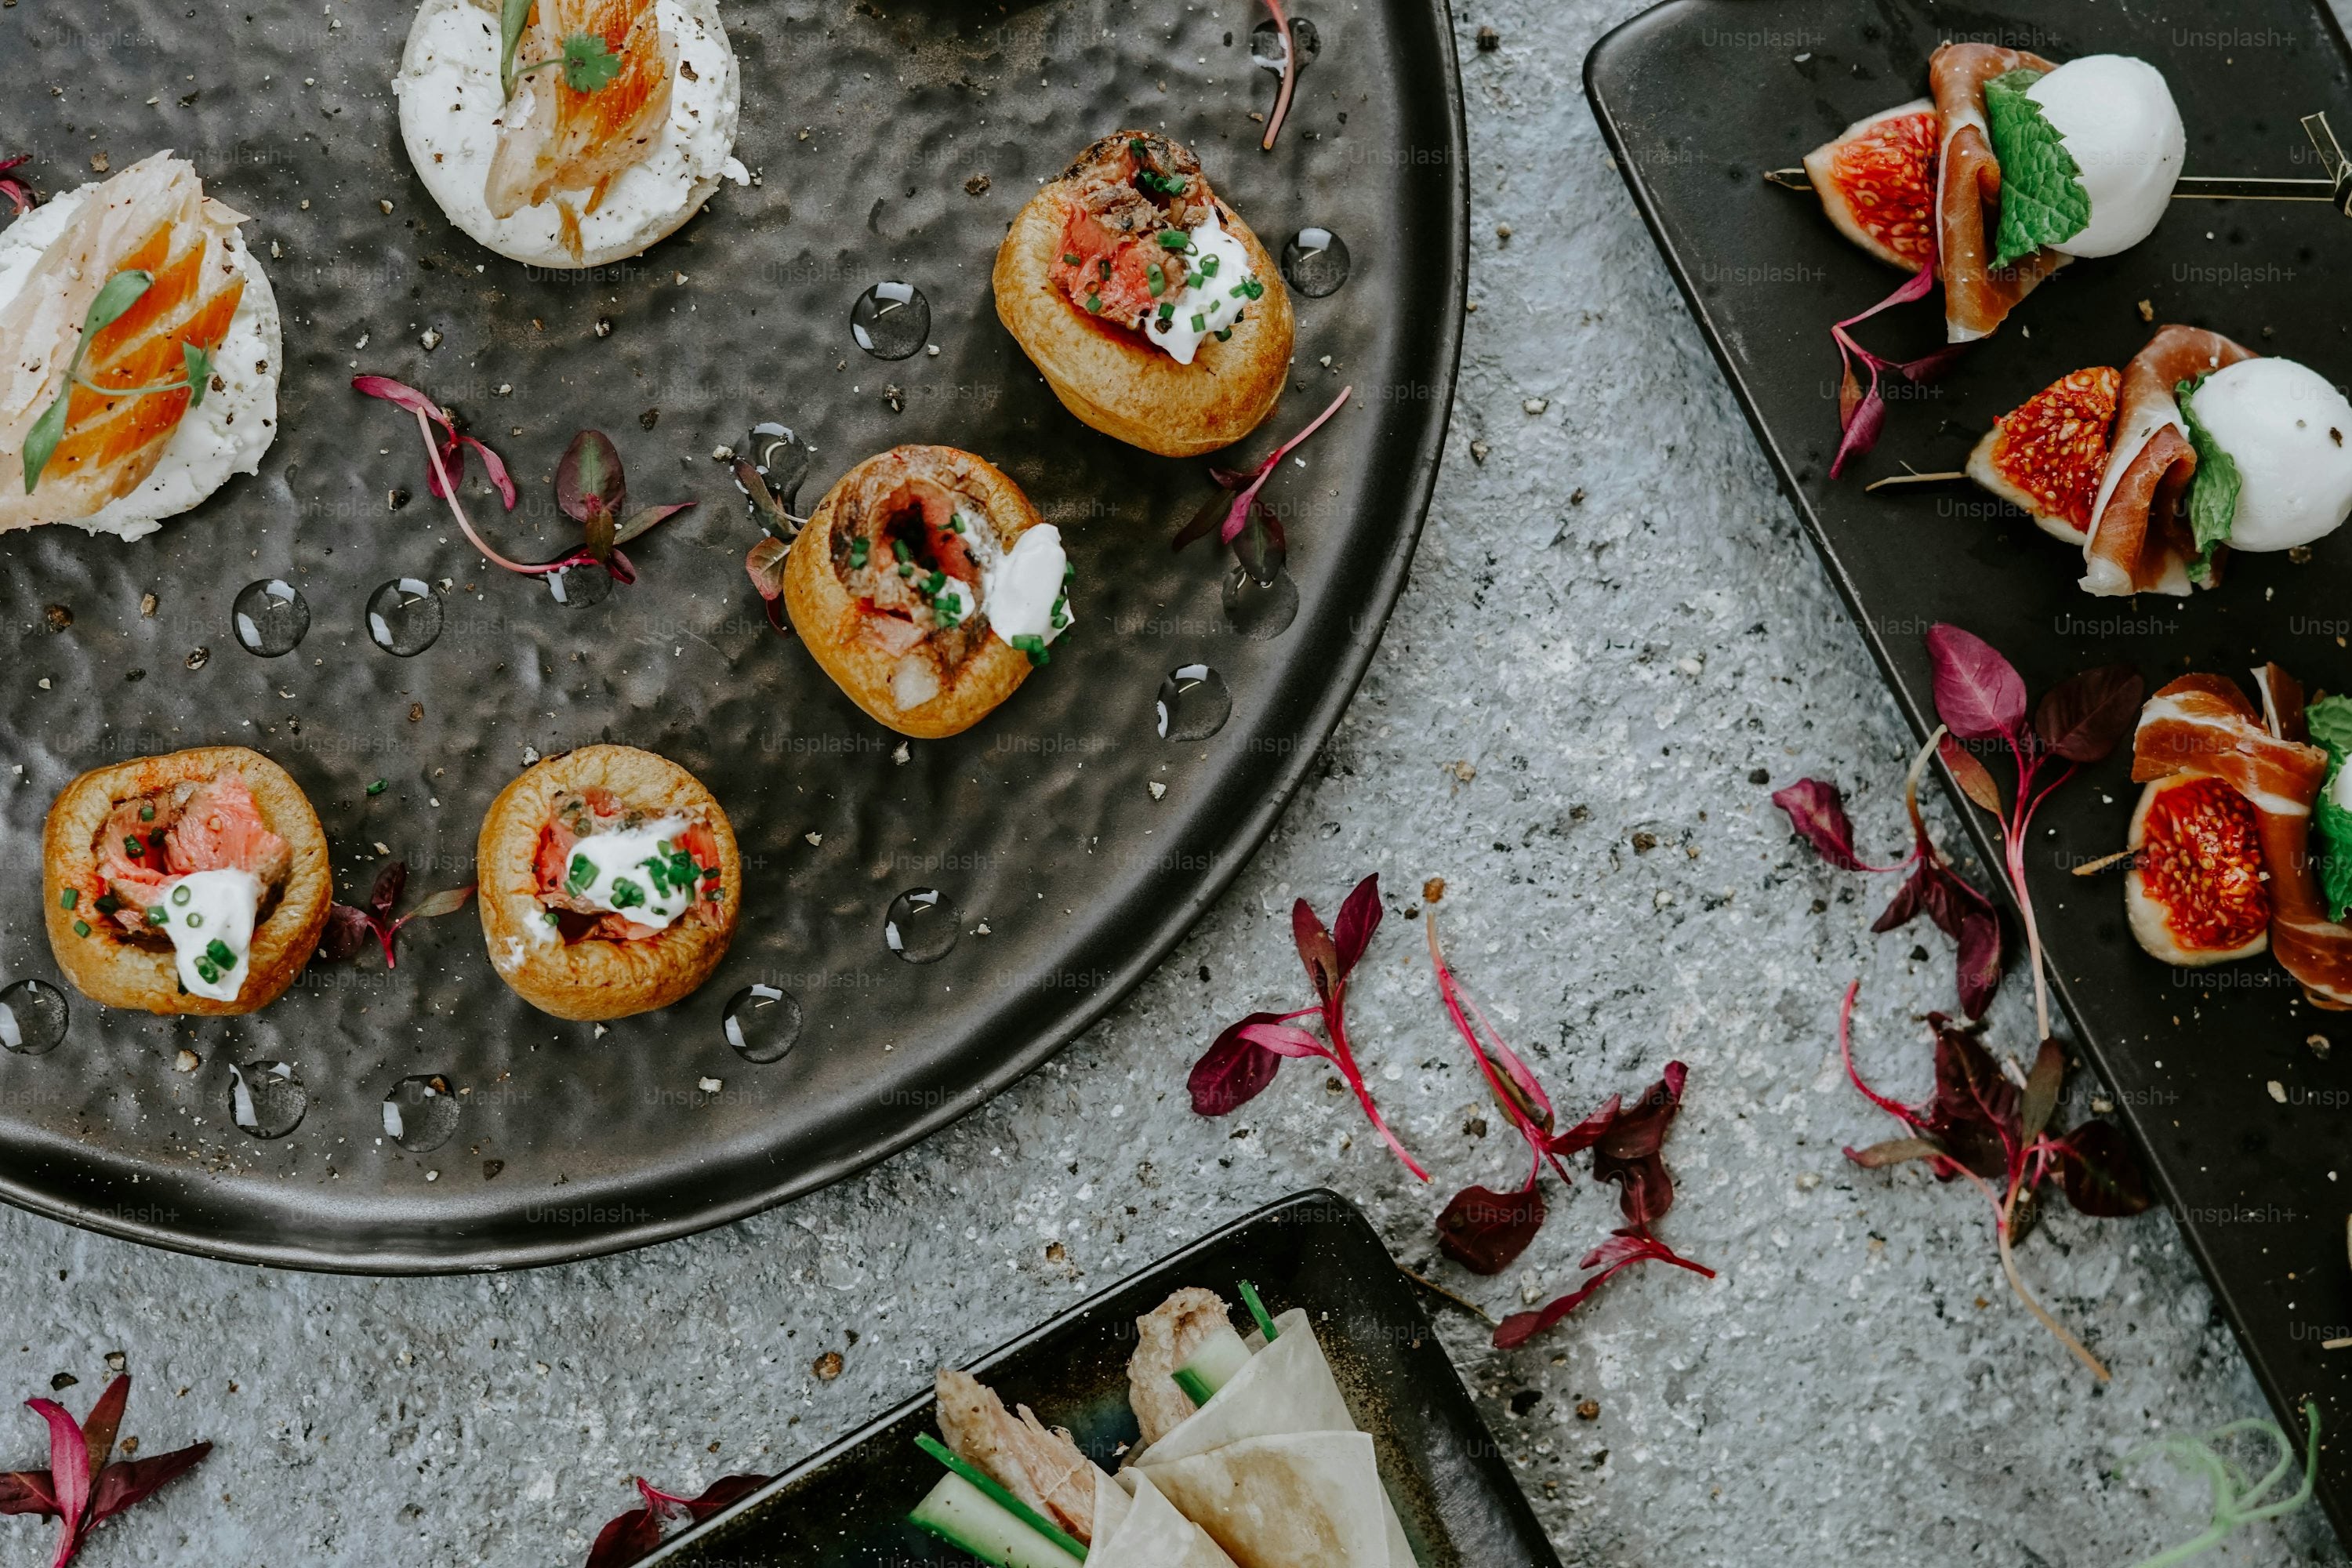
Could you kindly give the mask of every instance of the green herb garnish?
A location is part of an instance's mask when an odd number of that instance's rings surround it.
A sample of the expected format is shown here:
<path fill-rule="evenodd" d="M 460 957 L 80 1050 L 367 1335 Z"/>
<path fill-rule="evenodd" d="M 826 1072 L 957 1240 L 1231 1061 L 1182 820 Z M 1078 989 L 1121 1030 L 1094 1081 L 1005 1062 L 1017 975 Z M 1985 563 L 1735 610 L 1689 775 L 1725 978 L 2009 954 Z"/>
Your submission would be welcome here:
<path fill-rule="evenodd" d="M 1050 655 L 1043 637 L 1034 634 L 1023 634 L 1007 638 L 1008 646 L 1026 654 L 1033 668 L 1045 666 L 1050 662 Z"/>
<path fill-rule="evenodd" d="M 1265 1340 L 1270 1345 L 1278 1336 L 1278 1332 L 1272 1318 L 1266 1310 L 1254 1286 L 1249 1280 L 1237 1280 L 1239 1292 Z"/>
<path fill-rule="evenodd" d="M 387 787 L 389 781 L 380 778 L 368 784 L 365 788 L 365 793 L 370 796 L 374 796 L 382 794 Z"/>
<path fill-rule="evenodd" d="M 611 902 L 615 909 L 634 908 L 644 904 L 646 900 L 646 890 L 634 881 L 625 878 L 616 878 L 614 881 L 610 896 Z"/>
<path fill-rule="evenodd" d="M 565 82 L 573 91 L 589 95 L 608 85 L 618 75 L 624 57 L 612 51 L 603 36 L 585 32 L 564 38 L 562 55 L 526 65 L 512 72 L 516 78 L 552 66 L 561 66 Z"/>
<path fill-rule="evenodd" d="M 64 910 L 70 910 L 76 908 L 79 899 L 79 889 L 69 887 L 63 889 L 59 896 L 59 907 Z"/>
<path fill-rule="evenodd" d="M 2189 517 L 2200 558 L 2191 566 L 2191 576 L 2201 583 L 2211 576 L 2214 549 L 2229 541 L 2242 485 L 2242 475 L 2234 460 L 2202 425 L 2193 409 L 2192 395 L 2210 373 L 2176 384 L 2175 397 L 2198 460 L 2190 487 Z"/>
<path fill-rule="evenodd" d="M 985 1473 L 959 1456 L 928 1433 L 916 1434 L 916 1446 L 982 1492 L 985 1496 L 1081 1563 L 1089 1550 Z"/>
<path fill-rule="evenodd" d="M 235 967 L 237 961 L 236 956 L 226 943 L 218 939 L 213 939 L 206 944 L 205 955 L 219 971 L 226 972 Z"/>
<path fill-rule="evenodd" d="M 23 454 L 26 494 L 33 494 L 44 468 L 65 435 L 74 382 L 94 335 L 124 315 L 152 285 L 152 274 L 142 270 L 129 270 L 113 275 L 103 284 L 86 312 L 80 338 L 67 369 L 64 386 L 58 398 L 33 425 L 26 438 Z"/>
<path fill-rule="evenodd" d="M 92 929 L 86 921 L 77 919 L 73 923 L 72 929 L 78 936 L 87 938 L 91 934 Z"/>
<path fill-rule="evenodd" d="M 594 883 L 597 875 L 594 864 L 585 854 L 575 854 L 569 867 L 566 882 L 567 892 L 579 895 Z"/>
<path fill-rule="evenodd" d="M 1089 293 L 1085 301 L 1085 308 L 1091 313 L 1098 313 L 1103 307 L 1098 294 Z"/>
<path fill-rule="evenodd" d="M 2082 182 L 2080 166 L 2028 90 L 2044 73 L 2022 68 L 1989 79 L 1984 88 L 1988 135 L 2001 171 L 1996 267 L 2006 267 L 2079 234 L 2091 222 L 2091 199 Z"/>

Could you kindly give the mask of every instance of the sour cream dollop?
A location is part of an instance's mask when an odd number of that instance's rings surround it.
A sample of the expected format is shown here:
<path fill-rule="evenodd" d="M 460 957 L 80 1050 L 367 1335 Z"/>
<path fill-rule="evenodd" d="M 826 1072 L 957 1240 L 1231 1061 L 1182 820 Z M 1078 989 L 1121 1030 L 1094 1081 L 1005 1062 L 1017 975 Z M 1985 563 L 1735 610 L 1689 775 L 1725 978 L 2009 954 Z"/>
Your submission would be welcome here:
<path fill-rule="evenodd" d="M 564 881 L 566 890 L 639 925 L 664 930 L 685 913 L 700 895 L 700 872 L 677 841 L 690 826 L 683 817 L 668 816 L 634 829 L 592 834 L 574 842 Z"/>
<path fill-rule="evenodd" d="M 1147 324 L 1146 336 L 1181 363 L 1191 364 L 1202 340 L 1233 325 L 1256 296 L 1251 287 L 1257 283 L 1244 246 L 1223 229 L 1213 207 L 1188 234 L 1190 248 L 1183 255 L 1189 274 L 1186 284 L 1160 302 Z"/>
<path fill-rule="evenodd" d="M 1073 618 L 1067 596 L 1068 564 L 1057 527 L 1041 523 L 1022 533 L 1010 552 L 983 566 L 982 597 L 994 635 L 1011 647 L 1017 638 L 1034 637 L 1048 645 L 1068 627 Z"/>
<path fill-rule="evenodd" d="M 2235 462 L 2242 482 L 2229 542 L 2234 549 L 2271 552 L 2310 542 L 2337 529 L 2352 512 L 2352 405 L 2332 383 L 2300 363 L 2284 358 L 2260 357 L 2236 363 L 2208 376 L 2189 397 L 2189 407 L 2212 438 Z"/>
<path fill-rule="evenodd" d="M 2080 232 L 2051 247 L 2077 258 L 2105 257 L 2125 250 L 2147 237 L 2163 216 L 2183 165 L 2186 131 L 2163 74 L 2143 59 L 2116 55 L 2094 55 L 2071 60 L 2044 75 L 2026 90 L 2081 169 L 2080 179 L 2091 203 L 2091 218 Z"/>
<path fill-rule="evenodd" d="M 178 980 L 191 994 L 219 1002 L 235 1001 L 247 977 L 253 929 L 262 890 L 258 878 L 239 868 L 196 871 L 170 881 L 155 907 L 166 916 L 161 928 L 173 942 Z"/>

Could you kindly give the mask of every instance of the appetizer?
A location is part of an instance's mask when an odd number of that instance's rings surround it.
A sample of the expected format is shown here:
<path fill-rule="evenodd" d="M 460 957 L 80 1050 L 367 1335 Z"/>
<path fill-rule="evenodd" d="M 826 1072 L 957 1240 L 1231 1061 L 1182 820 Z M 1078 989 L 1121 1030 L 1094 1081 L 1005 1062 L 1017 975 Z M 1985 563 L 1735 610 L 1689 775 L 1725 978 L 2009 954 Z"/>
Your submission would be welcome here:
<path fill-rule="evenodd" d="M 2187 594 L 2218 583 L 2228 551 L 2272 552 L 2306 545 L 2340 527 L 2352 510 L 2352 405 L 2324 376 L 2289 359 L 2261 357 L 2217 332 L 2166 325 L 2121 372 L 2100 365 L 2070 374 L 1995 423 L 1970 453 L 1966 475 L 2027 512 L 2042 530 L 2082 548 L 2087 566 L 2079 584 L 2093 595 Z"/>
<path fill-rule="evenodd" d="M 48 936 L 59 966 L 75 987 L 102 1005 L 167 1014 L 240 1015 L 263 1007 L 287 991 L 317 948 L 332 904 L 329 852 L 320 822 L 299 786 L 274 762 L 245 747 L 215 746 L 129 761 L 81 774 L 60 793 L 48 813 L 43 841 L 43 891 Z"/>
<path fill-rule="evenodd" d="M 2352 742 L 2352 702 L 2328 698 L 2306 710 L 2303 689 L 2274 663 L 2256 671 L 2261 710 L 2228 678 L 2195 673 L 2172 681 L 2146 701 L 2135 735 L 2132 778 L 2147 785 L 2133 815 L 2126 900 L 2131 928 L 2146 951 L 2170 964 L 2202 965 L 2272 952 L 2315 1006 L 2352 1008 L 2352 930 L 2340 922 L 2352 889 L 2351 831 L 2314 837 L 2315 809 L 2340 830 L 2352 828 L 2352 812 L 2338 784 L 2346 742 Z M 2334 744 L 2310 744 L 2315 721 Z"/>
<path fill-rule="evenodd" d="M 206 195 L 193 165 L 163 151 L 37 207 L 0 234 L 0 342 L 7 350 L 0 387 L 0 531 L 59 521 L 131 540 L 156 531 L 161 521 L 194 508 L 237 474 L 253 474 L 275 435 L 281 344 L 278 311 L 267 277 L 236 232 L 246 217 Z"/>
<path fill-rule="evenodd" d="M 826 672 L 864 711 L 893 730 L 916 738 L 940 738 L 966 731 L 1011 696 L 1073 620 L 1068 593 L 1073 576 L 1057 528 L 1044 522 L 1013 480 L 982 458 L 944 446 L 895 447 L 855 466 L 830 489 L 792 545 L 784 566 L 783 602 L 794 628 Z"/>
<path fill-rule="evenodd" d="M 2040 282 L 2073 258 L 2111 256 L 2145 239 L 2161 217 L 2179 178 L 2185 150 L 2185 131 L 2163 75 L 2144 60 L 2115 55 L 2085 56 L 2060 66 L 2036 55 L 1982 43 L 1947 43 L 1928 61 L 1932 95 L 1859 121 L 1804 159 L 1805 174 L 1834 225 L 1874 256 L 1911 271 L 1936 268 L 1944 285 L 1948 342 L 1960 343 L 1987 337 Z"/>
<path fill-rule="evenodd" d="M 1185 1289 L 1138 1321 L 1139 1345 L 1129 1363 L 1130 1398 L 1145 1446 L 1128 1456 L 1121 1476 L 1149 1479 L 1187 1517 L 1196 1521 L 1241 1568 L 1277 1568 L 1303 1563 L 1350 1568 L 1413 1568 L 1414 1558 L 1394 1508 L 1381 1485 L 1371 1437 L 1358 1430 L 1303 1310 L 1269 1317 L 1252 1287 L 1244 1282 L 1240 1291 L 1257 1329 L 1247 1339 L 1236 1331 L 1223 1299 L 1205 1289 Z"/>
<path fill-rule="evenodd" d="M 404 142 L 421 180 L 452 222 L 488 248 L 518 261 L 554 268 L 584 268 L 638 255 L 691 218 L 726 178 L 746 183 L 750 175 L 731 155 L 740 99 L 740 71 L 714 0 L 424 0 L 413 24 L 395 83 Z"/>
<path fill-rule="evenodd" d="M 1274 407 L 1287 373 L 1295 333 L 1291 307 L 1282 278 L 1256 236 L 1211 188 L 1192 151 L 1154 132 L 1121 131 L 1095 142 L 1022 208 L 999 249 L 992 277 L 999 317 L 1069 411 L 1095 429 L 1163 457 L 1188 457 L 1223 447 L 1250 433 Z"/>
<path fill-rule="evenodd" d="M 716 967 L 732 938 L 742 892 L 740 859 L 728 817 L 707 789 L 688 771 L 656 754 L 626 746 L 598 744 L 542 760 L 520 775 L 492 802 L 477 845 L 480 914 L 493 968 L 524 1000 L 551 1016 L 574 1020 L 609 1020 L 668 1006 L 700 987 Z"/>
<path fill-rule="evenodd" d="M 924 1437 L 917 1441 L 949 1470 L 908 1515 L 916 1526 L 998 1568 L 1234 1568 L 1233 1561 L 1195 1523 L 1185 1518 L 1149 1479 L 1129 1474 L 1114 1480 L 1077 1448 L 1067 1431 L 1045 1427 L 1025 1405 L 1008 1413 L 1000 1396 L 966 1373 L 943 1369 L 937 1377 L 938 1421 L 945 1444 Z"/>

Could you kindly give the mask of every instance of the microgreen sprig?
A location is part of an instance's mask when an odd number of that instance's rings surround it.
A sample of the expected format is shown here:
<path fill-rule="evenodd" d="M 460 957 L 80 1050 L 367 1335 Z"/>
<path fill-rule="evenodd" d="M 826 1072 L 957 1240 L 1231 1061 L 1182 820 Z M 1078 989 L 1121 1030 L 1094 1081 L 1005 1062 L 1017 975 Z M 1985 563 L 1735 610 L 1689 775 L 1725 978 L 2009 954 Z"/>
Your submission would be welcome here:
<path fill-rule="evenodd" d="M 560 67 L 567 85 L 576 93 L 593 93 L 609 84 L 619 72 L 624 57 L 611 50 L 604 37 L 594 34 L 577 34 L 564 38 L 562 54 L 510 69 L 514 79 L 551 67 Z"/>
<path fill-rule="evenodd" d="M 1213 467 L 1209 476 L 1223 495 L 1213 495 L 1172 541 L 1172 548 L 1179 551 L 1214 530 L 1261 583 L 1272 581 L 1286 552 L 1286 542 L 1280 521 L 1261 504 L 1260 493 L 1283 458 L 1308 438 L 1346 404 L 1352 393 L 1352 385 L 1344 386 L 1331 404 L 1298 432 L 1277 447 L 1251 473 Z"/>
<path fill-rule="evenodd" d="M 2315 1494 L 2321 1419 L 2315 1399 L 2303 1404 L 2307 1428 L 2301 1484 L 2294 1491 L 2273 1500 L 2270 1496 L 2294 1467 L 2294 1445 L 2285 1430 L 2273 1421 L 2250 1419 L 2231 1422 L 2206 1434 L 2170 1436 L 2134 1450 L 2125 1458 L 2116 1473 L 2159 1454 L 2183 1471 L 2204 1476 L 2210 1489 L 2210 1523 L 2201 1534 L 2136 1563 L 2133 1568 L 2171 1568 L 2222 1543 L 2233 1531 L 2248 1524 L 2274 1519 L 2304 1508 Z M 2252 1478 L 2219 1446 L 2248 1434 L 2269 1438 L 2277 1454 L 2274 1465 L 2259 1478 Z"/>
<path fill-rule="evenodd" d="M 1280 60 L 1275 66 L 1280 82 L 1276 101 L 1266 119 L 1266 128 L 1261 142 L 1262 151 L 1272 151 L 1293 99 L 1298 61 L 1297 44 L 1291 22 L 1281 0 L 1265 0 L 1276 24 L 1282 52 Z"/>
<path fill-rule="evenodd" d="M 101 286 L 86 313 L 79 340 L 67 368 L 63 386 L 56 401 L 36 420 L 26 439 L 23 455 L 26 494 L 34 493 L 42 472 L 65 435 L 73 388 L 93 337 L 124 315 L 152 286 L 152 273 L 132 269 L 114 274 Z M 174 390 L 184 384 L 192 389 L 192 399 L 200 398 L 202 381 L 193 375 L 194 361 L 191 360 L 191 381 L 151 390 Z M 130 389 L 126 395 L 134 395 L 146 389 Z"/>
<path fill-rule="evenodd" d="M 1932 381 L 1952 364 L 1967 344 L 1951 344 L 1908 362 L 1890 362 L 1864 348 L 1847 329 L 1897 304 L 1912 302 L 1930 293 L 1937 276 L 1936 262 L 1932 260 L 1880 302 L 1832 326 L 1832 335 L 1841 355 L 1843 372 L 1840 389 L 1841 440 L 1828 473 L 1832 479 L 1840 477 L 1848 462 L 1871 451 L 1883 430 L 1886 412 L 1880 388 L 1881 372 L 1891 372 L 1915 384 Z M 1853 364 L 1858 358 L 1868 371 L 1867 387 L 1856 377 Z"/>

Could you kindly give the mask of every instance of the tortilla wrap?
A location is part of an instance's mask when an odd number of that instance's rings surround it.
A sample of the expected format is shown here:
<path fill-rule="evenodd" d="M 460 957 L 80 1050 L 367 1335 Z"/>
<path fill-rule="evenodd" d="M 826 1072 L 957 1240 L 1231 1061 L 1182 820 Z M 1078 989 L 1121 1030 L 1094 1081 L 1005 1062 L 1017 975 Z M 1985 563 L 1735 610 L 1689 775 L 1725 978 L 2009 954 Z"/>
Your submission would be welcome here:
<path fill-rule="evenodd" d="M 1383 1511 L 1371 1504 L 1381 1495 L 1370 1436 L 1359 1432 L 1323 1431 L 1248 1438 L 1182 1458 L 1120 1472 L 1139 1488 L 1152 1485 L 1217 1542 L 1240 1568 L 1390 1568 L 1391 1550 Z"/>
<path fill-rule="evenodd" d="M 1136 1476 L 1132 1499 L 1118 1480 L 1097 1469 L 1096 1510 L 1086 1568 L 1235 1568 L 1231 1559 L 1195 1522 L 1185 1517 L 1147 1477 Z"/>
<path fill-rule="evenodd" d="M 1139 1472 L 1152 1479 L 1177 1506 L 1202 1524 L 1243 1568 L 1281 1568 L 1294 1562 L 1320 1568 L 1414 1568 L 1415 1561 L 1393 1506 L 1380 1483 L 1370 1439 L 1360 1433 L 1303 1310 L 1293 1309 L 1275 1319 L 1278 1336 L 1270 1343 L 1255 1332 L 1246 1342 L 1254 1352 L 1249 1363 L 1192 1415 L 1130 1458 L 1119 1479 Z M 1378 1519 L 1381 1541 L 1361 1553 L 1334 1556 L 1252 1555 L 1259 1547 L 1239 1532 L 1249 1526 L 1226 1525 L 1193 1504 L 1221 1483 L 1209 1479 L 1243 1463 L 1288 1468 L 1293 1481 L 1319 1489 L 1303 1497 L 1294 1493 L 1293 1508 L 1328 1510 L 1333 1531 L 1353 1527 L 1349 1521 Z M 1360 1445 L 1308 1444 L 1294 1452 L 1278 1443 L 1342 1436 L 1361 1438 Z M 1244 1486 L 1234 1483 L 1230 1495 L 1235 1508 L 1277 1482 Z M 1166 1471 L 1231 1449 L 1220 1467 L 1194 1466 L 1178 1479 Z M 1267 1550 L 1290 1551 L 1286 1540 L 1268 1539 Z M 1336 1537 L 1327 1537 L 1323 1552 L 1337 1551 Z"/>

